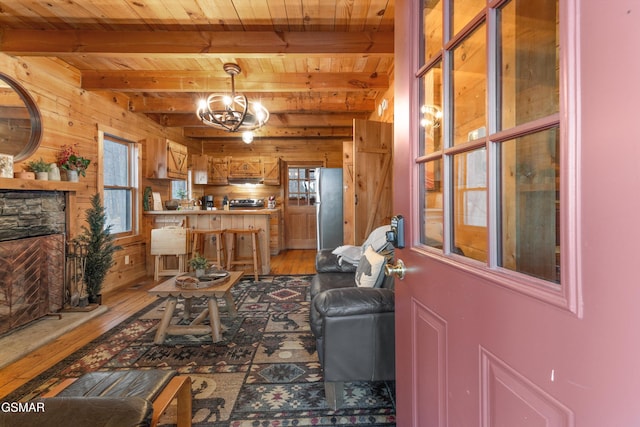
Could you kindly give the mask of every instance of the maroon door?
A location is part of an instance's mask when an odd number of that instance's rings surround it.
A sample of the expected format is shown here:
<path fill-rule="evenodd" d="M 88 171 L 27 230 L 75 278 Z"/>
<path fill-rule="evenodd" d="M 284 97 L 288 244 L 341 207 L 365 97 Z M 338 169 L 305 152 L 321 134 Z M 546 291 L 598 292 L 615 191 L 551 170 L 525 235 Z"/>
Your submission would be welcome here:
<path fill-rule="evenodd" d="M 481 132 L 439 151 L 424 149 L 419 120 L 424 116 L 418 105 L 431 98 L 443 105 L 442 132 L 455 140 L 456 118 L 465 113 L 457 96 L 464 90 L 456 72 L 469 77 L 464 67 L 471 58 L 474 31 L 481 31 L 483 43 L 492 43 L 491 25 L 514 18 L 514 63 L 525 39 L 519 39 L 517 28 L 531 24 L 525 2 L 507 1 L 396 1 L 394 165 L 394 213 L 405 216 L 407 246 L 395 252 L 407 267 L 404 279 L 396 281 L 397 398 L 399 426 L 571 426 L 640 426 L 640 283 L 637 272 L 638 258 L 640 195 L 638 120 L 640 87 L 640 11 L 629 2 L 591 2 L 576 0 L 560 0 L 557 7 L 558 111 L 502 130 L 495 122 L 503 99 L 492 98 L 491 90 L 504 94 L 507 90 L 491 78 L 495 48 L 483 50 L 488 77 L 485 81 L 486 137 Z M 463 160 L 472 152 L 482 152 L 487 162 L 485 222 L 458 212 L 470 209 L 471 189 L 460 187 Z M 509 146 L 523 147 L 538 135 L 548 137 L 552 128 L 558 149 L 545 152 L 557 163 L 555 179 L 541 178 L 539 164 L 514 161 L 531 155 L 537 148 L 509 151 Z M 462 22 L 451 23 L 451 36 L 436 25 L 425 30 L 419 18 L 435 12 L 444 14 L 455 9 L 468 11 Z M 429 214 L 446 218 L 441 221 L 442 247 L 428 239 Z M 446 35 L 434 51 L 419 42 L 422 33 L 429 40 L 429 29 Z M 442 72 L 442 98 L 433 95 L 433 68 Z M 438 190 L 443 192 L 441 212 L 428 200 Z M 464 235 L 467 221 L 480 230 L 472 240 Z M 548 256 L 549 239 L 558 238 L 555 253 Z M 549 186 L 556 188 L 557 199 L 545 199 Z M 521 111 L 524 89 L 513 100 Z M 484 246 L 472 247 L 469 241 L 485 241 Z M 496 69 L 506 75 L 508 67 L 497 64 Z M 524 181 L 537 174 L 537 185 Z M 512 162 L 516 176 L 505 173 Z M 541 214 L 546 217 L 530 231 Z M 540 24 L 528 28 L 543 31 Z M 456 25 L 461 35 L 455 40 Z"/>

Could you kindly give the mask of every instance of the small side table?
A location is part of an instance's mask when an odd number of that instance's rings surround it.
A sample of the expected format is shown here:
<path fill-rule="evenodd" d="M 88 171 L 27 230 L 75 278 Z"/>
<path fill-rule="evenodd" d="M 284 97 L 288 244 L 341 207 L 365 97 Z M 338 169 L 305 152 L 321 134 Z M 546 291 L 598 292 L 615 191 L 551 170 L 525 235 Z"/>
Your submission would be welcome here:
<path fill-rule="evenodd" d="M 235 317 L 237 313 L 231 292 L 232 287 L 239 281 L 244 273 L 231 271 L 226 281 L 210 287 L 197 289 L 183 289 L 175 285 L 176 276 L 147 291 L 152 295 L 167 299 L 165 311 L 154 340 L 154 344 L 163 344 L 167 335 L 200 335 L 211 334 L 214 343 L 222 340 L 222 333 L 217 298 L 223 298 L 231 316 Z M 185 311 L 184 315 L 188 316 L 191 305 L 191 298 L 198 297 L 208 297 L 208 306 L 188 325 L 171 324 L 177 303 L 178 296 L 185 299 Z M 210 325 L 200 324 L 209 316 Z"/>

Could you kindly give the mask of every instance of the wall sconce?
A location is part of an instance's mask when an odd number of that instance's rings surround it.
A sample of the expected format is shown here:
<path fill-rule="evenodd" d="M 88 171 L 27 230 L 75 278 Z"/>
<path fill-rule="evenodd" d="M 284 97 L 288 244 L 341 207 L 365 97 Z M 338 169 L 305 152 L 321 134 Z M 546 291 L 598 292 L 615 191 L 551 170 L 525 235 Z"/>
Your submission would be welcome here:
<path fill-rule="evenodd" d="M 378 106 L 378 115 L 381 117 L 383 115 L 384 111 L 386 111 L 388 107 L 388 101 L 385 97 Z"/>

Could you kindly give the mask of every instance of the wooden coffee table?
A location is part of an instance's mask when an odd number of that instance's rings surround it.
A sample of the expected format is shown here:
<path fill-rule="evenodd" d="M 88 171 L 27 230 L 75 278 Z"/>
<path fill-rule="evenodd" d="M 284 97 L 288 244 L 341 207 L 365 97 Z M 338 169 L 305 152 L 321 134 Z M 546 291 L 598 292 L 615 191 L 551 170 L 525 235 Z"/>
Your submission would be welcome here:
<path fill-rule="evenodd" d="M 231 292 L 232 287 L 237 283 L 242 276 L 244 272 L 230 271 L 227 280 L 207 288 L 193 289 L 183 289 L 175 284 L 177 276 L 170 279 L 149 290 L 150 294 L 167 299 L 164 315 L 160 323 L 154 340 L 154 344 L 163 344 L 167 335 L 198 335 L 211 334 L 214 343 L 222 340 L 222 335 L 217 298 L 223 298 L 231 316 L 235 317 L 237 313 Z M 185 298 L 185 308 L 182 318 L 186 319 L 190 318 L 191 298 L 202 297 L 208 297 L 208 306 L 188 325 L 170 324 L 174 314 L 178 297 Z M 210 325 L 200 324 L 209 316 Z"/>

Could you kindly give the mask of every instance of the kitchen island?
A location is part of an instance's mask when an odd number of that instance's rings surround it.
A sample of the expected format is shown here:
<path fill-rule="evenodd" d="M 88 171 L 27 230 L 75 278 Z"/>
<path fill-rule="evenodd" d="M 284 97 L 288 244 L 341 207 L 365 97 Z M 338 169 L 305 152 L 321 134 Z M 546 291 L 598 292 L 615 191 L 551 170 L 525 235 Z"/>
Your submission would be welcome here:
<path fill-rule="evenodd" d="M 146 219 L 151 220 L 150 228 L 161 228 L 173 226 L 182 227 L 193 230 L 211 229 L 211 230 L 259 228 L 258 243 L 260 254 L 261 274 L 270 274 L 270 255 L 271 217 L 279 214 L 279 210 L 269 209 L 234 209 L 232 210 L 178 210 L 148 211 L 144 212 Z M 250 239 L 237 241 L 237 253 L 239 257 L 251 257 L 252 252 Z M 204 254 L 208 259 L 215 260 L 215 244 L 210 240 L 206 240 Z M 230 236 L 226 236 L 225 246 L 228 250 L 231 246 Z"/>

